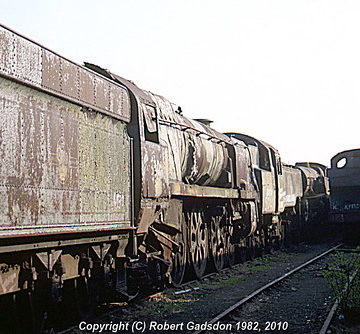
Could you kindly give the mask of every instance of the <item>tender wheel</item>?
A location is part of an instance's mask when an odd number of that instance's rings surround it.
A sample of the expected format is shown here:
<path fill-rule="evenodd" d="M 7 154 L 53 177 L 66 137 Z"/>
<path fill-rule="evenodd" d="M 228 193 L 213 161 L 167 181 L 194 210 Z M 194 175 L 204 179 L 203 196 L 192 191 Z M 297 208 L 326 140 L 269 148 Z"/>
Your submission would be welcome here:
<path fill-rule="evenodd" d="M 203 221 L 200 212 L 190 213 L 190 255 L 194 271 L 197 278 L 201 278 L 205 272 L 208 259 L 208 233 L 206 224 Z"/>
<path fill-rule="evenodd" d="M 176 234 L 175 241 L 179 246 L 179 247 L 173 258 L 171 273 L 171 281 L 174 286 L 179 286 L 182 282 L 185 274 L 187 261 L 187 246 L 186 229 L 186 225 L 184 221 L 184 217 L 182 217 L 182 232 Z"/>
<path fill-rule="evenodd" d="M 68 318 L 71 323 L 74 323 L 78 321 L 77 303 L 75 297 L 75 292 L 74 287 L 75 289 L 74 279 L 72 279 L 64 281 L 64 288 L 63 286 L 64 298 L 62 308 L 62 313 L 60 317 L 60 319 L 63 315 L 67 320 Z"/>
<path fill-rule="evenodd" d="M 222 226 L 220 217 L 213 217 L 211 221 L 210 238 L 210 244 L 211 250 L 214 266 L 216 271 L 220 271 L 224 267 L 225 263 L 225 228 Z"/>
<path fill-rule="evenodd" d="M 22 291 L 9 295 L 7 299 L 8 301 L 6 305 L 3 306 L 7 309 L 1 310 L 2 314 L 1 323 L 1 332 L 8 333 L 22 333 L 26 332 L 35 333 L 39 332 L 40 329 L 43 329 L 37 321 L 37 319 L 32 317 L 30 300 L 28 295 L 26 291 Z M 3 297 L 2 300 L 6 300 Z"/>
<path fill-rule="evenodd" d="M 22 330 L 19 332 L 41 333 L 55 325 L 54 320 L 59 319 L 57 309 L 54 309 L 54 305 L 49 305 L 50 299 L 49 300 L 50 295 L 49 286 L 45 284 L 39 287 L 35 286 L 35 291 L 22 291 L 15 295 L 14 301 L 18 303 L 16 307 L 17 313 L 16 318 L 20 313 L 20 318 L 16 320 L 16 327 Z M 14 325 L 14 320 L 11 321 Z"/>

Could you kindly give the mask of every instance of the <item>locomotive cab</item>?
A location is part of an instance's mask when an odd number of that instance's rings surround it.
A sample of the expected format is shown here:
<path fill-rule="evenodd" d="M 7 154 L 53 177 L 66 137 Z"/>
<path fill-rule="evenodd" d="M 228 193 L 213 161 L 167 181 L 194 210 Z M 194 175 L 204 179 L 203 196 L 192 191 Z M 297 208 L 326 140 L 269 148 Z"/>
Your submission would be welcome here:
<path fill-rule="evenodd" d="M 272 218 L 279 214 L 280 201 L 279 194 L 279 174 L 281 175 L 282 171 L 280 157 L 276 149 L 264 142 L 243 134 L 233 133 L 228 134 L 242 141 L 248 145 L 251 155 L 251 162 L 255 175 L 257 184 L 260 190 L 260 206 L 261 214 L 265 215 L 263 219 L 272 221 Z"/>

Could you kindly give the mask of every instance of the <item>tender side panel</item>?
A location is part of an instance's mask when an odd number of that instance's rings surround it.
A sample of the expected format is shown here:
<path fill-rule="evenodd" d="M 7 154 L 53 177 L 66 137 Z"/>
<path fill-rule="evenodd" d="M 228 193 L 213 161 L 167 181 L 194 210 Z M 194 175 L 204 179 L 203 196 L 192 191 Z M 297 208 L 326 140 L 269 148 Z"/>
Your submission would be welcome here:
<path fill-rule="evenodd" d="M 123 87 L 112 82 L 100 76 L 85 68 L 73 63 L 62 57 L 0 26 L 0 74 L 34 87 L 38 88 L 76 103 L 80 104 L 122 120 L 128 122 L 130 121 L 130 101 L 127 90 Z"/>
<path fill-rule="evenodd" d="M 0 73 L 2 73 L 18 79 L 29 84 L 41 87 L 42 75 L 42 49 L 33 43 L 16 35 L 8 30 L 0 26 Z"/>
<path fill-rule="evenodd" d="M 79 231 L 84 231 L 125 227 L 130 226 L 130 143 L 125 123 L 98 112 L 84 110 L 77 105 L 9 80 L 0 77 L 0 154 L 1 158 L 0 171 L 0 236 Z"/>
<path fill-rule="evenodd" d="M 86 223 L 92 222 L 96 223 L 103 222 L 128 222 L 130 219 L 130 205 L 131 201 L 130 194 L 130 142 L 126 130 L 126 125 L 107 116 L 97 113 L 88 111 L 79 113 L 79 155 L 81 206 L 81 214 L 80 221 Z"/>

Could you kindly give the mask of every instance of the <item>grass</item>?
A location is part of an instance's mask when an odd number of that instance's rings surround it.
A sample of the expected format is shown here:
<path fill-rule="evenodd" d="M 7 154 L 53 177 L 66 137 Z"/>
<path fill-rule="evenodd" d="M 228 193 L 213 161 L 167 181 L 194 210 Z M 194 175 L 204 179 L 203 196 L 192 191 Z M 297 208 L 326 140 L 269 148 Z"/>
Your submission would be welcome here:
<path fill-rule="evenodd" d="M 183 305 L 178 303 L 166 303 L 168 304 L 164 304 L 164 308 L 165 312 L 172 314 L 173 313 L 179 313 L 183 311 L 184 309 Z"/>
<path fill-rule="evenodd" d="M 234 285 L 240 283 L 245 280 L 242 278 L 231 278 L 233 279 L 224 280 L 220 281 L 220 284 L 223 285 Z"/>
<path fill-rule="evenodd" d="M 190 299 L 181 298 L 177 299 L 173 299 L 163 295 L 162 292 L 151 297 L 150 300 L 155 303 L 150 306 L 150 308 L 152 308 L 154 313 L 159 314 L 168 314 L 179 313 L 183 312 L 185 308 L 185 304 L 190 303 L 192 303 L 198 301 L 198 299 L 194 299 L 188 298 Z"/>
<path fill-rule="evenodd" d="M 248 268 L 248 270 L 253 271 L 262 271 L 266 270 L 271 269 L 271 266 L 269 265 L 259 265 L 255 266 Z"/>

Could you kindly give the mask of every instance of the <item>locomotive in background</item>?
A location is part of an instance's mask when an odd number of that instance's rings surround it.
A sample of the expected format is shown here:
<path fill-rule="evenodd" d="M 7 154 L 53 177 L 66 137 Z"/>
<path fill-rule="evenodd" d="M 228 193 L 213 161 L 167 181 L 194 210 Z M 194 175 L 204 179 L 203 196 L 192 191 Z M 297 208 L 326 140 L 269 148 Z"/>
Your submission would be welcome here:
<path fill-rule="evenodd" d="M 191 120 L 183 116 L 180 109 L 161 96 L 140 89 L 133 83 L 95 65 L 87 63 L 82 67 L 0 25 L 0 156 L 0 265 L 0 307 L 6 318 L 10 305 L 16 306 L 17 325 L 32 323 L 37 328 L 47 322 L 58 320 L 57 308 L 73 298 L 82 317 L 89 316 L 96 304 L 108 296 L 116 294 L 132 298 L 145 282 L 161 287 L 168 281 L 176 285 L 181 284 L 187 271 L 193 272 L 200 279 L 211 266 L 216 270 L 281 246 L 285 242 L 298 242 L 304 233 L 311 234 L 311 222 L 323 216 L 329 194 L 325 166 L 312 163 L 303 163 L 293 166 L 282 164 L 278 150 L 263 141 L 237 133 L 222 134 L 211 128 L 207 120 Z"/>
<path fill-rule="evenodd" d="M 328 171 L 331 189 L 330 204 L 330 222 L 343 227 L 344 239 L 349 242 L 354 243 L 358 243 L 360 239 L 360 155 L 360 149 L 354 149 L 341 152 L 335 155 L 331 160 L 331 167 Z"/>

